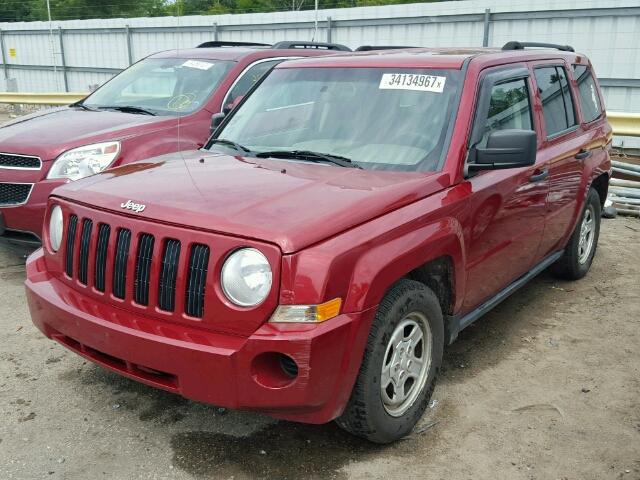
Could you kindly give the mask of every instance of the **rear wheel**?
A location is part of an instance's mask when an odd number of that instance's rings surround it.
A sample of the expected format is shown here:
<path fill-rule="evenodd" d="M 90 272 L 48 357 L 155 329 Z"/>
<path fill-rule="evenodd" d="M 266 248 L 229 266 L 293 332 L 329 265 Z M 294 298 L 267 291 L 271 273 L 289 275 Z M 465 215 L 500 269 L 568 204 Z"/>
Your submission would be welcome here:
<path fill-rule="evenodd" d="M 360 371 L 350 399 L 344 413 L 337 421 L 340 426 L 351 433 L 377 443 L 387 443 L 397 440 L 410 433 L 425 411 L 433 390 L 442 359 L 444 340 L 442 312 L 436 295 L 422 283 L 403 279 L 392 287 L 381 303 L 372 326 Z"/>
<path fill-rule="evenodd" d="M 553 273 L 562 278 L 573 280 L 579 279 L 585 276 L 590 267 L 596 252 L 600 229 L 601 211 L 601 206 L 599 194 L 592 187 L 588 193 L 581 217 L 566 247 L 563 255 L 553 267 Z"/>

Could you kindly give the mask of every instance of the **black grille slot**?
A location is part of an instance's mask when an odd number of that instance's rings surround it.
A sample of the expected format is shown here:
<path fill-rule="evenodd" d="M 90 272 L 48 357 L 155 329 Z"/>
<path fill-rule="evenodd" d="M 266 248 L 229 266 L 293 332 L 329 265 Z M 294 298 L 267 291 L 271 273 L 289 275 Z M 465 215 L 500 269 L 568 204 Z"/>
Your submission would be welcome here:
<path fill-rule="evenodd" d="M 66 254 L 65 265 L 65 269 L 66 273 L 69 277 L 73 277 L 73 262 L 75 241 L 77 225 L 78 220 L 76 215 L 71 215 L 69 218 L 67 233 L 66 245 L 65 256 Z"/>
<path fill-rule="evenodd" d="M 100 224 L 98 230 L 98 236 L 96 248 L 94 279 L 94 285 L 97 290 L 103 292 L 105 291 L 105 279 L 107 255 L 108 248 L 111 229 L 109 225 L 105 224 Z"/>
<path fill-rule="evenodd" d="M 127 265 L 131 239 L 131 231 L 127 229 L 120 229 L 118 233 L 115 252 L 113 279 L 113 295 L 118 298 L 125 299 L 126 285 Z"/>
<path fill-rule="evenodd" d="M 82 223 L 82 230 L 80 240 L 79 265 L 78 266 L 78 280 L 85 285 L 87 284 L 89 254 L 89 248 L 93 224 L 92 220 L 88 219 L 84 219 Z"/>
<path fill-rule="evenodd" d="M 154 236 L 147 234 L 141 234 L 139 241 L 136 262 L 134 284 L 134 300 L 139 304 L 144 305 L 148 305 L 149 297 L 149 283 L 154 245 Z"/>
<path fill-rule="evenodd" d="M 0 183 L 0 206 L 5 205 L 17 205 L 25 203 L 27 200 L 31 191 L 33 184 L 17 183 Z"/>
<path fill-rule="evenodd" d="M 187 281 L 185 304 L 185 310 L 188 315 L 201 318 L 204 312 L 205 289 L 210 251 L 208 246 L 199 244 L 192 246 L 189 262 Z"/>
<path fill-rule="evenodd" d="M 167 311 L 174 311 L 175 305 L 175 295 L 177 271 L 181 247 L 179 240 L 169 239 L 165 242 L 162 260 L 162 265 L 159 284 L 159 295 L 158 304 L 161 309 Z"/>
<path fill-rule="evenodd" d="M 41 162 L 38 157 L 15 155 L 14 154 L 0 153 L 0 167 L 9 168 L 39 169 L 41 168 Z"/>

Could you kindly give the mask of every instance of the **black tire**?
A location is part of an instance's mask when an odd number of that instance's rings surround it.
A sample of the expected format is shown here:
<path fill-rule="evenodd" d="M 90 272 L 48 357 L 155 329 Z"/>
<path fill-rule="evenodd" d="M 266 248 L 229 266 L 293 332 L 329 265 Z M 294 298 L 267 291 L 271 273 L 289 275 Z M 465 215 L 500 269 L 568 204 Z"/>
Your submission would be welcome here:
<path fill-rule="evenodd" d="M 571 280 L 576 280 L 585 276 L 589 270 L 596 252 L 600 229 L 601 215 L 601 201 L 596 189 L 590 188 L 581 214 L 574 231 L 567 244 L 563 255 L 552 267 L 552 273 L 560 278 Z M 588 256 L 581 261 L 580 248 L 580 240 L 582 224 L 586 214 L 590 208 L 594 223 L 593 242 Z"/>
<path fill-rule="evenodd" d="M 444 345 L 444 326 L 441 308 L 435 293 L 423 284 L 412 280 L 402 279 L 389 290 L 381 302 L 372 325 L 360 370 L 349 401 L 343 414 L 336 421 L 339 426 L 351 433 L 377 443 L 383 444 L 393 442 L 409 434 L 420 419 L 426 408 L 433 392 L 441 364 Z M 430 360 L 425 383 L 406 411 L 397 417 L 389 414 L 383 402 L 380 385 L 383 363 L 388 344 L 397 326 L 412 312 L 417 312 L 426 318 L 431 334 L 432 342 Z"/>

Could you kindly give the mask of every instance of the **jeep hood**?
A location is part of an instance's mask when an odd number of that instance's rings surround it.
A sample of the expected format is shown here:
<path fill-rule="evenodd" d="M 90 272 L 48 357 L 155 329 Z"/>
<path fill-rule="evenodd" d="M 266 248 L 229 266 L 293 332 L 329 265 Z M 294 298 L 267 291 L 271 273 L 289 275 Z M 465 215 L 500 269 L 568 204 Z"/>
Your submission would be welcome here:
<path fill-rule="evenodd" d="M 44 161 L 52 160 L 64 151 L 81 146 L 102 141 L 122 139 L 130 135 L 145 133 L 140 129 L 149 130 L 168 128 L 177 122 L 176 117 L 159 117 L 106 110 L 88 111 L 70 107 L 57 108 L 59 109 L 46 110 L 18 118 L 0 127 L 0 152 L 39 156 Z"/>
<path fill-rule="evenodd" d="M 285 254 L 294 252 L 442 189 L 448 185 L 448 175 L 440 173 L 415 173 L 363 170 L 319 164 L 228 156 L 212 152 L 191 151 L 180 154 L 170 154 L 116 168 L 82 180 L 64 185 L 54 191 L 54 195 L 93 207 L 114 211 L 126 215 L 242 237 L 266 241 L 277 244 Z M 120 206 L 129 201 L 146 206 L 139 214 Z"/>

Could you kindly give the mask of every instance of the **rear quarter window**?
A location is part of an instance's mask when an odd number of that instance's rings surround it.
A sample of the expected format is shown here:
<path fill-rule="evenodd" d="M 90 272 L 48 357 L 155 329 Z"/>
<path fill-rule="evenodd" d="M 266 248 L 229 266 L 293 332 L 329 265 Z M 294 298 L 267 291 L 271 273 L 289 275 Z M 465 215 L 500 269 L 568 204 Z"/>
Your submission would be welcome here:
<path fill-rule="evenodd" d="M 590 122 L 598 118 L 602 113 L 602 107 L 594 78 L 589 67 L 582 65 L 573 65 L 574 76 L 578 86 L 578 94 L 584 122 Z"/>

